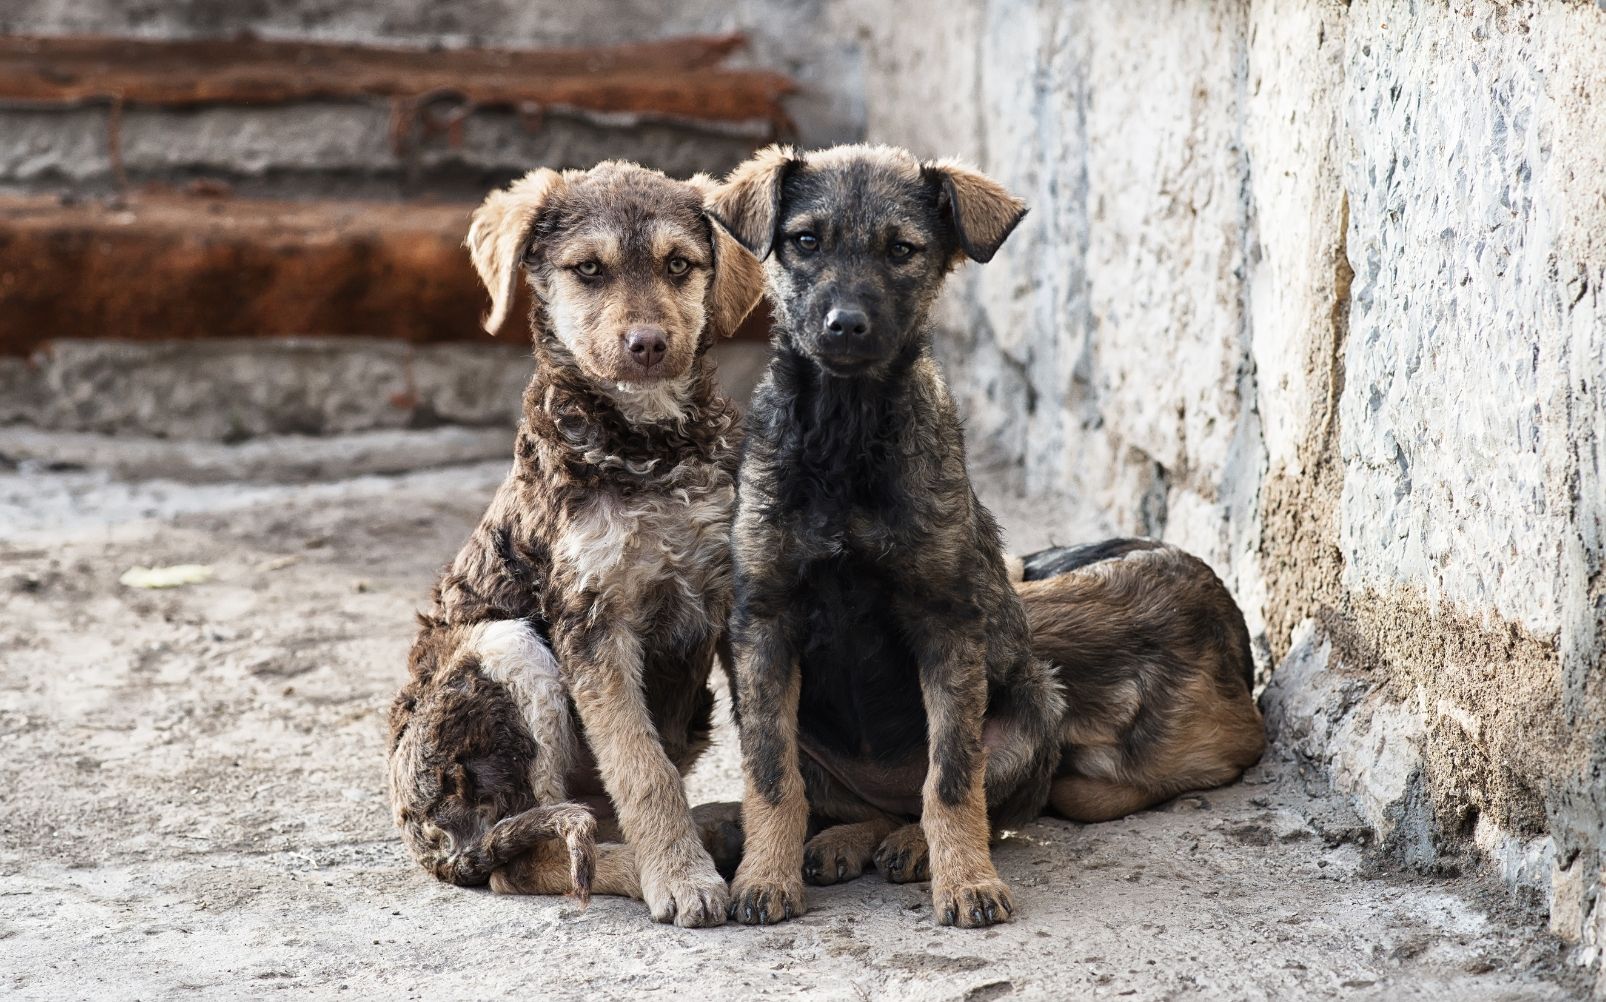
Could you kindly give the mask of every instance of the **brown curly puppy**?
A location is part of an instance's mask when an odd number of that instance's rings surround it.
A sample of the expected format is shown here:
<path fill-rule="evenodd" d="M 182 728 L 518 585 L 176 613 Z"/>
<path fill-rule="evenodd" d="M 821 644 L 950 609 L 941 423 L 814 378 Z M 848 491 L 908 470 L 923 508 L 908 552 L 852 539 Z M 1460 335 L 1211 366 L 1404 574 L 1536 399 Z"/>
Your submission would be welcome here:
<path fill-rule="evenodd" d="M 656 920 L 695 927 L 724 921 L 728 894 L 688 809 L 680 778 L 708 744 L 713 702 L 707 683 L 731 603 L 729 533 L 734 495 L 736 411 L 717 391 L 708 351 L 717 336 L 733 332 L 760 298 L 763 280 L 757 262 L 704 216 L 705 176 L 682 182 L 634 165 L 609 161 L 585 172 L 538 170 L 487 199 L 474 215 L 467 246 L 493 301 L 486 327 L 494 332 L 506 317 L 522 275 L 532 289 L 535 372 L 526 390 L 513 467 L 479 525 L 440 581 L 410 655 L 410 677 L 391 708 L 390 793 L 405 842 L 422 865 L 443 880 L 509 892 L 631 895 L 644 898 Z M 593 818 L 581 801 L 615 813 L 626 844 L 592 847 Z"/>

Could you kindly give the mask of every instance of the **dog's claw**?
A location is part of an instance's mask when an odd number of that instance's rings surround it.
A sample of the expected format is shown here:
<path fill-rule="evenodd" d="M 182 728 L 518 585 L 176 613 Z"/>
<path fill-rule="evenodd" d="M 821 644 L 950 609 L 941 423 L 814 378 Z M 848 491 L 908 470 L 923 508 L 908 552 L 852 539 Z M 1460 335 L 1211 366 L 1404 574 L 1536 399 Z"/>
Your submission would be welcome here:
<path fill-rule="evenodd" d="M 940 925 L 955 925 L 966 928 L 979 928 L 1008 921 L 1014 910 L 1007 886 L 995 877 L 961 885 L 939 885 L 933 890 L 934 903 Z"/>
<path fill-rule="evenodd" d="M 801 880 L 773 882 L 744 880 L 739 872 L 732 888 L 732 902 L 729 913 L 731 918 L 748 925 L 769 925 L 804 914 L 806 910 Z"/>

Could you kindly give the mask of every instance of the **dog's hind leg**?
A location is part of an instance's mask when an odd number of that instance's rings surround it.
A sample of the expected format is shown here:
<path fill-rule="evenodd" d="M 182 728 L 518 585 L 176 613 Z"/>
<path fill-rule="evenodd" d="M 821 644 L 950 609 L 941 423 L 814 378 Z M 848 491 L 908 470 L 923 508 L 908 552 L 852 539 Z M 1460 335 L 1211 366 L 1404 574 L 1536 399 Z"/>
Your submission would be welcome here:
<path fill-rule="evenodd" d="M 1095 823 L 1118 819 L 1166 799 L 1168 795 L 1112 781 L 1076 775 L 1057 778 L 1051 786 L 1049 805 L 1056 814 L 1067 819 L 1084 823 Z"/>
<path fill-rule="evenodd" d="M 468 638 L 468 647 L 477 655 L 483 674 L 506 687 L 512 696 L 538 749 L 529 767 L 529 781 L 537 803 L 550 804 L 567 800 L 566 779 L 577 758 L 578 743 L 566 687 L 557 661 L 551 649 L 528 620 L 501 620 L 475 625 Z"/>
<path fill-rule="evenodd" d="M 489 882 L 491 890 L 500 894 L 563 894 L 569 889 L 571 864 L 563 845 L 553 842 L 546 842 L 492 873 Z M 634 848 L 618 843 L 600 843 L 595 846 L 595 864 L 589 890 L 597 894 L 638 899 L 642 897 Z"/>
<path fill-rule="evenodd" d="M 737 801 L 713 802 L 695 806 L 691 810 L 691 815 L 704 844 L 720 873 L 729 880 L 741 862 L 745 840 L 741 822 L 741 803 Z"/>

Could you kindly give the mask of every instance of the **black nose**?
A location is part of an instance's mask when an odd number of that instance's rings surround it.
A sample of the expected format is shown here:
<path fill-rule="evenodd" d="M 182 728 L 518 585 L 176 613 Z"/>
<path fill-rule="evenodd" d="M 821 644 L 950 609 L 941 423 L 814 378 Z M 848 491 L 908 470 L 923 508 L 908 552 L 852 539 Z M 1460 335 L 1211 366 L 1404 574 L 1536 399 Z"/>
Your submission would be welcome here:
<path fill-rule="evenodd" d="M 662 361 L 667 349 L 667 343 L 664 331 L 660 327 L 650 326 L 640 326 L 629 329 L 625 336 L 625 344 L 634 362 L 648 369 Z"/>
<path fill-rule="evenodd" d="M 827 334 L 833 337 L 850 336 L 861 337 L 869 333 L 869 319 L 863 311 L 855 309 L 831 309 L 824 319 L 824 327 Z"/>

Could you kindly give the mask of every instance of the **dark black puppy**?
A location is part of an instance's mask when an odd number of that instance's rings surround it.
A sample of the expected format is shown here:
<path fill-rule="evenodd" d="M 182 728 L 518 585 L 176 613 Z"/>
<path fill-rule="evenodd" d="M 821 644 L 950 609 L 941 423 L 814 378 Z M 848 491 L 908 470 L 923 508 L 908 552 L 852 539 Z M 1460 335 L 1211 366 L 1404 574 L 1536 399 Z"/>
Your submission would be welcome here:
<path fill-rule="evenodd" d="M 951 163 L 922 164 L 903 150 L 852 145 L 801 156 L 773 147 L 737 170 L 710 202 L 714 216 L 763 260 L 776 323 L 775 355 L 751 407 L 735 520 L 737 701 L 747 783 L 743 814 L 747 851 L 734 882 L 732 915 L 743 922 L 771 922 L 803 912 L 803 845 L 809 813 L 851 825 L 869 855 L 900 819 L 920 818 L 909 838 L 927 845 L 938 922 L 978 927 L 1006 920 L 1014 907 L 988 853 L 990 830 L 1034 817 L 1046 800 L 1059 750 L 1063 697 L 1049 666 L 1031 657 L 1026 616 L 1007 571 L 996 523 L 971 490 L 958 415 L 932 356 L 927 315 L 947 273 L 965 258 L 989 261 L 1025 212 L 1023 205 L 989 177 Z"/>
<path fill-rule="evenodd" d="M 947 273 L 963 259 L 989 260 L 1023 213 L 1020 203 L 983 175 L 951 164 L 922 164 L 901 150 L 847 147 L 802 156 L 772 148 L 737 170 L 710 202 L 717 217 L 762 258 L 776 318 L 775 357 L 750 411 L 735 523 L 737 694 L 747 786 L 744 808 L 747 854 L 733 887 L 733 915 L 744 922 L 772 922 L 804 910 L 802 879 L 823 885 L 858 876 L 872 862 L 893 882 L 933 879 L 938 921 L 974 926 L 1002 920 L 1013 907 L 986 854 L 988 831 L 1017 826 L 1047 809 L 1074 820 L 1103 822 L 1196 789 L 1234 781 L 1263 751 L 1263 729 L 1253 698 L 1248 633 L 1233 597 L 1206 564 L 1172 545 L 1137 539 L 1042 551 L 1006 570 L 994 521 L 971 491 L 955 407 L 930 356 L 929 309 Z"/>

